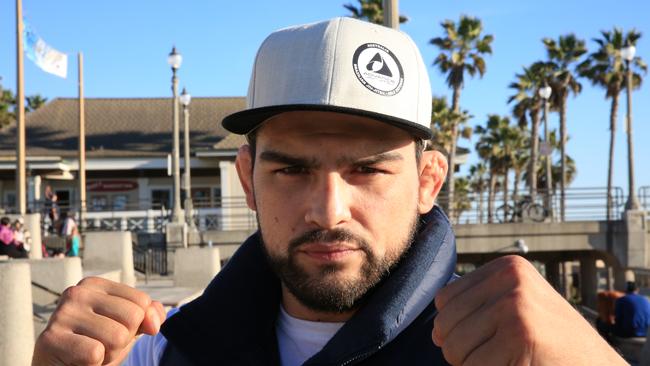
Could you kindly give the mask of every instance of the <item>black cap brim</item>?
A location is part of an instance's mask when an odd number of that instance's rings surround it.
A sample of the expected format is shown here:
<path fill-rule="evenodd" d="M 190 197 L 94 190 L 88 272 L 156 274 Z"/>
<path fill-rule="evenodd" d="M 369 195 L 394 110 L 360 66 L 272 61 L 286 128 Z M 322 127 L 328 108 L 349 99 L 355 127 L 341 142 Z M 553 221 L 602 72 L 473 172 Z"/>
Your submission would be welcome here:
<path fill-rule="evenodd" d="M 405 130 L 416 137 L 427 140 L 432 138 L 432 133 L 430 129 L 417 123 L 387 115 L 358 109 L 327 105 L 301 104 L 295 104 L 291 105 L 279 105 L 249 109 L 234 113 L 225 117 L 222 122 L 223 127 L 232 133 L 244 135 L 249 133 L 255 129 L 265 121 L 270 118 L 281 113 L 295 111 L 317 111 L 334 112 L 348 114 L 370 118 Z"/>

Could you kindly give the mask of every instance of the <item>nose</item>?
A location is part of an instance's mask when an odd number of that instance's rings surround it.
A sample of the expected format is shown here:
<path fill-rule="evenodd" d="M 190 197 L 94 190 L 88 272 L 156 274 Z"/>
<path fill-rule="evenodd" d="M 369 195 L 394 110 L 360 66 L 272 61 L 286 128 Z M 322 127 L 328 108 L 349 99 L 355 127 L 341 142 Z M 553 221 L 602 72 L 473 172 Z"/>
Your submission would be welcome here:
<path fill-rule="evenodd" d="M 312 192 L 309 196 L 308 208 L 305 216 L 305 220 L 308 224 L 315 225 L 323 229 L 331 229 L 351 219 L 349 191 L 347 186 L 347 182 L 337 173 L 327 173 L 317 179 Z"/>

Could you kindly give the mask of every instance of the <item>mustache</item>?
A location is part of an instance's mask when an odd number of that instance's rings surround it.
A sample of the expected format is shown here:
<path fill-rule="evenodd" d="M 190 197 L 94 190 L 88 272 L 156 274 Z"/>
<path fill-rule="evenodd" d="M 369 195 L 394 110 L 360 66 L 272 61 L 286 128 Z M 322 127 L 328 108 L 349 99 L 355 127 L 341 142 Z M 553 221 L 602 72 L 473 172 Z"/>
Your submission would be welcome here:
<path fill-rule="evenodd" d="M 370 251 L 370 244 L 363 238 L 345 229 L 333 229 L 331 230 L 314 230 L 308 231 L 293 239 L 289 243 L 289 249 L 291 252 L 303 244 L 317 242 L 355 242 L 360 249 L 366 252 Z"/>

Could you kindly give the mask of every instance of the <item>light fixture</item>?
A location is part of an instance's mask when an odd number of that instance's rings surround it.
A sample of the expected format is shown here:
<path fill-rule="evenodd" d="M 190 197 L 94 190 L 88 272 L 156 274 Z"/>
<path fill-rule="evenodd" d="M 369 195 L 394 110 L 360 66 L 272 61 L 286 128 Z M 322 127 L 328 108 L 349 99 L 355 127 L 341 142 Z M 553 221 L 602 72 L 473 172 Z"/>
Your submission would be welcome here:
<path fill-rule="evenodd" d="M 186 107 L 189 106 L 189 105 L 191 101 L 191 95 L 187 93 L 185 88 L 184 87 L 180 96 L 180 101 L 182 105 Z"/>
<path fill-rule="evenodd" d="M 629 62 L 633 60 L 635 56 L 636 51 L 636 47 L 632 45 L 630 45 L 621 49 L 621 57 L 625 60 Z"/>
<path fill-rule="evenodd" d="M 539 96 L 544 99 L 547 100 L 549 99 L 552 93 L 552 89 L 550 86 L 546 85 L 545 85 L 539 89 L 538 92 Z"/>
<path fill-rule="evenodd" d="M 180 68 L 180 67 L 182 63 L 182 56 L 179 52 L 178 54 L 174 45 L 168 57 L 167 61 L 170 67 L 175 71 Z"/>

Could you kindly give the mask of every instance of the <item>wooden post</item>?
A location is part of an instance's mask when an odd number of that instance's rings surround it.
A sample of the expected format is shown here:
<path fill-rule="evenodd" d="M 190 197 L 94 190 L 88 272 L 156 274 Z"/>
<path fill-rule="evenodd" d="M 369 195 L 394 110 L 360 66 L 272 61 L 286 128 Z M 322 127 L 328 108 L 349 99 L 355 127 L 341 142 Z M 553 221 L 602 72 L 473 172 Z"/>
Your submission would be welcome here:
<path fill-rule="evenodd" d="M 24 217 L 26 210 L 26 186 L 25 141 L 25 108 L 24 85 L 24 69 L 23 46 L 23 30 L 22 7 L 22 0 L 16 0 L 16 22 L 17 26 L 16 33 L 17 67 L 16 111 L 15 109 L 16 119 L 17 142 L 16 149 L 16 188 L 15 186 L 17 209 L 17 213 Z"/>
<path fill-rule="evenodd" d="M 78 54 L 78 77 L 79 99 L 79 131 L 78 162 L 79 160 L 78 169 L 80 209 L 79 216 L 80 214 L 80 227 L 82 231 L 85 229 L 86 209 L 86 182 L 85 159 L 85 106 L 83 82 L 83 55 L 80 51 Z"/>

